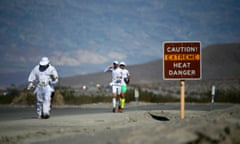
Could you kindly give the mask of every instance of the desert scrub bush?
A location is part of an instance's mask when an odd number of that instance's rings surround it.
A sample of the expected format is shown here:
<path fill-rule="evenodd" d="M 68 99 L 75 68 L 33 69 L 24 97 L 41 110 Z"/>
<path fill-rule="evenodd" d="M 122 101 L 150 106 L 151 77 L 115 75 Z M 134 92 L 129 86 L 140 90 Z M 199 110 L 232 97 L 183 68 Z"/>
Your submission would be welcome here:
<path fill-rule="evenodd" d="M 76 105 L 83 104 L 97 103 L 102 102 L 111 102 L 112 98 L 111 95 L 106 95 L 103 93 L 95 93 L 76 94 L 74 90 L 75 89 L 64 87 L 66 88 L 59 88 L 59 92 L 60 92 L 64 99 L 65 104 L 72 104 Z M 157 94 L 151 91 L 143 90 L 139 87 L 138 86 L 139 94 L 139 101 L 156 103 L 175 102 L 179 102 L 180 95 L 180 91 L 179 93 L 179 97 L 173 96 L 171 94 L 163 95 Z M 236 103 L 240 103 L 240 90 L 216 90 L 215 102 L 225 102 Z M 197 93 L 190 93 L 186 95 L 185 100 L 187 102 L 203 103 L 207 103 L 211 102 L 211 92 Z M 135 101 L 134 92 L 134 88 L 129 88 L 126 94 L 126 102 L 128 102 Z"/>
<path fill-rule="evenodd" d="M 34 105 L 36 103 L 36 99 L 34 93 L 30 92 L 26 90 L 22 90 L 19 94 L 20 95 L 15 96 L 13 100 L 12 99 L 12 104 L 16 104 L 27 105 Z"/>
<path fill-rule="evenodd" d="M 14 88 L 8 88 L 4 91 L 6 92 L 3 92 L 0 96 L 0 104 L 11 104 L 14 98 L 20 94 L 22 92 L 18 89 Z"/>
<path fill-rule="evenodd" d="M 216 90 L 215 95 L 214 101 L 216 102 L 227 103 L 240 103 L 240 90 L 236 90 L 236 89 L 234 90 Z M 211 101 L 211 91 L 203 93 L 195 93 L 195 95 L 193 95 L 186 97 L 185 101 L 188 102 L 206 103 L 212 102 Z"/>
<path fill-rule="evenodd" d="M 208 97 L 204 97 L 198 98 L 199 97 L 187 96 L 189 97 L 185 97 L 185 102 L 190 103 L 208 103 L 212 100 Z"/>
<path fill-rule="evenodd" d="M 14 98 L 14 96 L 2 95 L 0 95 L 0 104 L 10 104 Z"/>
<path fill-rule="evenodd" d="M 53 105 L 64 105 L 65 101 L 64 103 L 64 98 L 60 91 L 58 90 L 60 89 L 56 89 L 54 95 L 53 100 L 52 101 Z"/>
<path fill-rule="evenodd" d="M 163 95 L 165 96 L 158 94 L 156 94 L 150 91 L 143 90 L 140 88 L 138 88 L 139 92 L 139 101 L 148 102 L 156 103 L 171 102 L 178 102 L 179 100 L 178 98 L 171 96 L 167 96 Z M 135 101 L 134 94 L 134 89 L 130 89 L 132 90 L 127 90 L 129 91 L 125 94 L 127 95 L 126 98 L 129 101 Z"/>
<path fill-rule="evenodd" d="M 66 104 L 73 105 L 88 104 L 92 103 L 107 102 L 111 102 L 111 97 L 99 94 L 100 93 L 96 93 L 95 95 L 90 93 L 88 94 L 77 94 L 74 89 L 73 89 L 69 87 L 59 87 L 56 89 L 58 89 L 61 95 L 62 95 L 64 99 L 64 103 Z"/>
<path fill-rule="evenodd" d="M 240 103 L 240 90 L 234 89 L 236 90 L 216 90 L 215 101 L 215 102 L 219 102 L 234 103 Z"/>
<path fill-rule="evenodd" d="M 69 87 L 56 87 L 56 88 L 64 98 L 66 97 L 70 97 L 74 96 L 75 92 L 74 89 L 73 89 Z"/>
<path fill-rule="evenodd" d="M 185 101 L 189 103 L 193 103 L 191 102 L 198 103 L 206 103 L 211 102 L 211 97 L 209 96 L 209 92 L 193 92 L 187 93 L 186 91 L 185 97 Z"/>

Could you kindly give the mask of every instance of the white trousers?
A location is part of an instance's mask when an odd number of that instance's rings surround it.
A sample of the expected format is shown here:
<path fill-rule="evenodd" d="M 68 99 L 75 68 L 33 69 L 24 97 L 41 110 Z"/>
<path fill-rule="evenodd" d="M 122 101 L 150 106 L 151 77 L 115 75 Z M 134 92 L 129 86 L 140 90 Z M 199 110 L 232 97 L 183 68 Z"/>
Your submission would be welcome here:
<path fill-rule="evenodd" d="M 36 105 L 37 111 L 38 116 L 41 116 L 50 115 L 50 111 L 51 97 L 52 90 L 51 90 L 50 86 L 40 86 L 42 87 L 37 87 L 36 92 L 35 90 L 36 94 L 36 97 L 37 101 Z"/>

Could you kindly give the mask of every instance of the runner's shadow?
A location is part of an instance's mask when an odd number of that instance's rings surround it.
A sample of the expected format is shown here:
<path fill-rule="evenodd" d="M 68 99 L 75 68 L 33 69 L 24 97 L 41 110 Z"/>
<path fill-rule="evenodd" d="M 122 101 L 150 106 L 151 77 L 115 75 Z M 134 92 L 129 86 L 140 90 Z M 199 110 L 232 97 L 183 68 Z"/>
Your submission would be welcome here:
<path fill-rule="evenodd" d="M 159 116 L 149 113 L 150 116 L 154 119 L 160 121 L 170 121 L 170 119 L 168 119 L 168 118 L 163 116 Z"/>

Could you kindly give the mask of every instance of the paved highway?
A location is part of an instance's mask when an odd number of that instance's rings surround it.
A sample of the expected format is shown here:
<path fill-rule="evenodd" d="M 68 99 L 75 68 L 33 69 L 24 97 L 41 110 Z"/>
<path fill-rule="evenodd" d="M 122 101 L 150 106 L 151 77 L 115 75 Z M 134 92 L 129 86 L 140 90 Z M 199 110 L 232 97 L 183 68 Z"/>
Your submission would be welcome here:
<path fill-rule="evenodd" d="M 54 107 L 52 110 L 51 117 L 70 115 L 93 114 L 96 113 L 111 113 L 111 104 L 105 104 L 107 105 L 101 104 L 98 108 L 98 104 L 92 104 L 94 105 L 80 106 L 72 106 Z M 1 105 L 0 108 L 1 118 L 0 116 L 0 121 L 16 120 L 25 119 L 35 119 L 36 117 L 35 107 L 31 106 L 17 106 L 5 105 Z M 145 111 L 164 110 L 179 110 L 180 108 L 179 103 L 169 103 L 149 104 L 141 104 L 131 103 L 130 105 L 126 104 L 125 112 L 126 111 Z M 215 105 L 207 104 L 185 104 L 185 110 L 202 111 L 207 111 L 223 109 L 230 107 L 233 104 L 213 104 Z"/>

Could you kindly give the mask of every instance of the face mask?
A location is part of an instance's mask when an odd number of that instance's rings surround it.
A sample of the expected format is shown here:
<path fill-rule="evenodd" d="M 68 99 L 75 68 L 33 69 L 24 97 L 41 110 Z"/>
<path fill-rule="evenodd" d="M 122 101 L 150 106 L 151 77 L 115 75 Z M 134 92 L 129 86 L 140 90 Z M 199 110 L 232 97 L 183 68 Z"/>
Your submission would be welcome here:
<path fill-rule="evenodd" d="M 39 71 L 42 72 L 46 70 L 49 66 L 49 63 L 48 65 L 42 66 L 40 64 L 39 69 Z"/>

